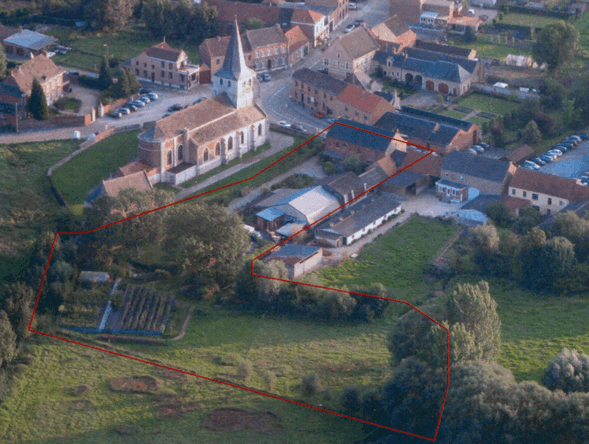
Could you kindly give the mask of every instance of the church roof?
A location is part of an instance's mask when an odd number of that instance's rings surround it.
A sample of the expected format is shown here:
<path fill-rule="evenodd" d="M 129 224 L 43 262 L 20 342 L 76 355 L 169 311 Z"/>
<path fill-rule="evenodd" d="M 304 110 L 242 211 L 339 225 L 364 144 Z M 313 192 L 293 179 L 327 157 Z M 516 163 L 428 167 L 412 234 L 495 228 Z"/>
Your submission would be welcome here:
<path fill-rule="evenodd" d="M 216 72 L 215 76 L 221 77 L 227 79 L 237 81 L 245 75 L 250 76 L 255 75 L 254 71 L 249 68 L 246 64 L 237 21 L 235 21 L 229 42 L 224 62 L 223 67 Z"/>

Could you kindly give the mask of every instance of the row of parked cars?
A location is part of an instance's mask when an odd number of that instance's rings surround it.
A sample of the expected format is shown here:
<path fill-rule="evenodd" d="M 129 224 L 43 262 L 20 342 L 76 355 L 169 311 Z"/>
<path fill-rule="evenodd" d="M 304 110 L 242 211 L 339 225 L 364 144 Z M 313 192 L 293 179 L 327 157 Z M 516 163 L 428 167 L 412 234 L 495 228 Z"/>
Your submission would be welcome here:
<path fill-rule="evenodd" d="M 477 154 L 485 152 L 485 150 L 490 148 L 489 144 L 483 142 L 479 142 L 479 144 L 475 145 L 472 147 L 465 150 L 471 154 Z"/>
<path fill-rule="evenodd" d="M 159 98 L 157 94 L 148 91 L 137 99 L 129 102 L 120 108 L 112 112 L 110 116 L 114 118 L 119 118 L 124 115 L 128 115 L 132 112 L 136 111 L 137 109 L 142 108 L 147 104 L 158 99 Z"/>
<path fill-rule="evenodd" d="M 581 133 L 568 137 L 542 155 L 525 161 L 522 166 L 527 169 L 534 170 L 539 170 L 541 166 L 545 165 L 547 163 L 551 162 L 565 153 L 574 148 L 583 141 L 589 140 L 589 134 Z"/>

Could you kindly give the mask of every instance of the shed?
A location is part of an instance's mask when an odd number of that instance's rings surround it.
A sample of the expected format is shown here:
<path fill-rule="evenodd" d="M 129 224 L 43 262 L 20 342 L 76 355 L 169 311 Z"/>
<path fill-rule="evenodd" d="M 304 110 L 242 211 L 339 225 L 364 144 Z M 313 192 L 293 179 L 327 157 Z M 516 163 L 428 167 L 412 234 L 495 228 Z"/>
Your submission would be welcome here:
<path fill-rule="evenodd" d="M 285 264 L 289 272 L 290 278 L 295 278 L 304 274 L 317 266 L 321 263 L 323 255 L 323 251 L 321 247 L 307 246 L 292 244 L 287 244 L 268 257 L 267 261 L 278 260 Z"/>

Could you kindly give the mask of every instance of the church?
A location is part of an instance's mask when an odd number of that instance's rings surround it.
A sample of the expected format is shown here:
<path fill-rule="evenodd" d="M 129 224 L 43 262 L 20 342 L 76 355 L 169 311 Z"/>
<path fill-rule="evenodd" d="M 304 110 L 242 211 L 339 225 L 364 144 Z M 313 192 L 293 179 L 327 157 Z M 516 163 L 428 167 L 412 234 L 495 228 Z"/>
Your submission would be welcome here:
<path fill-rule="evenodd" d="M 223 66 L 214 75 L 212 80 L 214 97 L 189 107 L 170 116 L 157 121 L 155 125 L 138 136 L 138 158 L 133 162 L 120 169 L 123 175 L 131 174 L 139 170 L 144 170 L 152 184 L 161 182 L 179 184 L 224 164 L 235 158 L 241 158 L 243 154 L 255 149 L 269 140 L 269 125 L 267 115 L 257 103 L 255 91 L 258 87 L 255 72 L 246 65 L 237 21 L 235 21 Z"/>

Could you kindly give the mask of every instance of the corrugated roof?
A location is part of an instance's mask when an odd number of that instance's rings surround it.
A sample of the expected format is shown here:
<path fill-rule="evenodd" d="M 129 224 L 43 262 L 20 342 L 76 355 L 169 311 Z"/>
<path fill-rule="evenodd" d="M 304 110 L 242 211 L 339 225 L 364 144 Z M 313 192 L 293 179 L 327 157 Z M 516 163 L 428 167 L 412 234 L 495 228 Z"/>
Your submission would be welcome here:
<path fill-rule="evenodd" d="M 327 138 L 332 138 L 344 142 L 352 143 L 363 146 L 383 152 L 388 148 L 393 138 L 399 138 L 396 133 L 376 127 L 359 123 L 349 120 L 340 118 L 335 125 L 330 128 L 327 133 Z"/>
<path fill-rule="evenodd" d="M 271 208 L 267 208 L 260 212 L 255 215 L 259 217 L 260 217 L 269 222 L 271 222 L 277 219 L 282 216 L 284 216 L 284 213 L 276 208 L 270 207 Z"/>
<path fill-rule="evenodd" d="M 32 50 L 40 50 L 48 46 L 57 42 L 56 38 L 28 30 L 24 30 L 4 39 L 4 42 L 12 44 Z"/>
<path fill-rule="evenodd" d="M 313 71 L 307 68 L 303 68 L 293 72 L 292 78 L 308 84 L 337 96 L 350 84 L 342 80 L 334 78 L 324 74 Z"/>
<path fill-rule="evenodd" d="M 458 151 L 453 151 L 444 158 L 441 170 L 445 170 L 500 183 L 503 183 L 507 178 L 511 164 L 508 162 L 487 157 Z"/>

